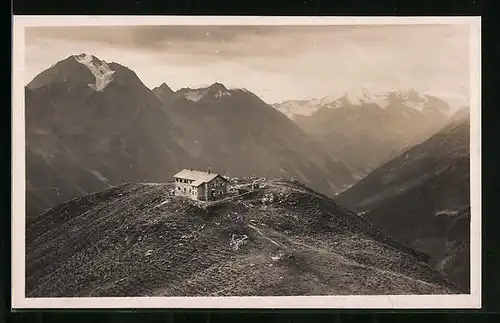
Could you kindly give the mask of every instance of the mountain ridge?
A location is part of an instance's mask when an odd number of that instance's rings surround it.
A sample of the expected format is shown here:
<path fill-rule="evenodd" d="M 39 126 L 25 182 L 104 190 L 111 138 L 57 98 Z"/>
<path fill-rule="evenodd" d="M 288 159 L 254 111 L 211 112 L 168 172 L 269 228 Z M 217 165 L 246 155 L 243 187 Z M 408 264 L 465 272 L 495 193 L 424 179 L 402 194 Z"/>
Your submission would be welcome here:
<path fill-rule="evenodd" d="M 431 257 L 431 263 L 447 274 L 465 290 L 470 289 L 470 172 L 470 118 L 465 114 L 460 118 L 452 121 L 441 130 L 422 143 L 406 150 L 399 156 L 380 166 L 349 189 L 336 197 L 335 201 L 356 212 L 362 212 L 367 219 L 385 233 L 413 247 L 428 253 Z"/>
<path fill-rule="evenodd" d="M 359 90 L 352 90 L 339 95 L 339 93 L 326 95 L 318 99 L 304 99 L 288 100 L 278 103 L 274 103 L 271 105 L 292 119 L 297 115 L 309 116 L 318 110 L 325 107 L 330 108 L 353 107 L 357 107 L 369 104 L 375 104 L 384 109 L 392 103 L 400 104 L 404 104 L 414 110 L 420 112 L 427 110 L 437 110 L 449 117 L 459 109 L 457 108 L 452 108 L 448 103 L 437 96 L 427 93 L 421 93 L 416 90 L 411 88 L 407 90 L 401 89 L 395 89 L 383 91 L 372 91 L 362 86 Z"/>
<path fill-rule="evenodd" d="M 441 128 L 447 121 L 449 117 L 444 111 L 450 108 L 446 103 L 430 96 L 425 97 L 414 91 L 407 94 L 395 93 L 384 95 L 385 106 L 379 103 L 377 98 L 364 101 L 360 99 L 358 103 L 353 103 L 351 98 L 345 96 L 326 104 L 319 105 L 317 109 L 309 115 L 296 115 L 292 118 L 304 131 L 315 137 L 342 160 L 364 175 L 386 161 L 392 156 L 396 155 L 404 149 L 412 146 L 426 139 Z M 373 95 L 364 93 L 365 96 L 376 97 Z M 407 104 L 410 101 L 414 101 L 414 105 Z"/>
<path fill-rule="evenodd" d="M 27 197 L 29 214 L 39 212 L 78 194 L 83 194 L 127 181 L 164 181 L 182 168 L 205 168 L 209 166 L 229 175 L 248 176 L 290 176 L 312 184 L 320 191 L 332 194 L 355 180 L 352 169 L 329 152 L 325 152 L 320 145 L 290 120 L 271 107 L 254 94 L 244 89 L 227 90 L 223 84 L 215 83 L 206 89 L 204 96 L 195 102 L 174 94 L 166 84 L 149 90 L 134 71 L 116 62 L 106 63 L 94 56 L 83 54 L 69 57 L 57 63 L 34 78 L 25 88 L 26 103 L 27 179 L 30 184 Z M 58 188 L 56 196 L 50 188 Z M 100 80 L 111 75 L 112 79 Z M 226 95 L 217 95 L 223 90 Z"/>
<path fill-rule="evenodd" d="M 458 292 L 454 285 L 429 266 L 419 260 L 414 251 L 384 236 L 361 217 L 339 208 L 333 201 L 311 190 L 299 183 L 287 180 L 264 181 L 260 189 L 249 194 L 207 204 L 173 196 L 172 184 L 125 184 L 69 201 L 32 220 L 27 230 L 27 293 L 30 297 L 113 296 L 241 296 L 391 294 L 445 294 Z"/>

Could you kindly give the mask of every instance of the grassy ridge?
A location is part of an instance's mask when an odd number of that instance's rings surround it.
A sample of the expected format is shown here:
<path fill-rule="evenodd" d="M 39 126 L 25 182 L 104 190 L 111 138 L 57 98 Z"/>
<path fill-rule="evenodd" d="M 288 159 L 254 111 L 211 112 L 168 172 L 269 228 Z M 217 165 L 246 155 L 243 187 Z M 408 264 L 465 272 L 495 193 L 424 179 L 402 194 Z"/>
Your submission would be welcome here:
<path fill-rule="evenodd" d="M 221 203 L 205 204 L 173 196 L 171 184 L 127 184 L 72 200 L 27 222 L 27 297 L 116 296 L 247 296 L 375 294 L 431 294 L 453 293 L 456 289 L 436 271 L 420 259 L 418 254 L 384 236 L 362 218 L 337 206 L 333 201 L 294 182 L 286 181 L 268 181 L 264 188 L 252 194 L 227 200 Z"/>

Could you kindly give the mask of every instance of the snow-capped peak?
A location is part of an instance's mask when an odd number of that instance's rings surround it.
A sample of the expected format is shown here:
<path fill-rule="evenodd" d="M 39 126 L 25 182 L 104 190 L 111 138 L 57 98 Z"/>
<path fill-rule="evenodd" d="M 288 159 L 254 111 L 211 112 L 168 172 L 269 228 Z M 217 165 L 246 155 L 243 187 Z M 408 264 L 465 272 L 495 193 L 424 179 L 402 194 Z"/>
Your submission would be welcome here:
<path fill-rule="evenodd" d="M 97 91 L 102 91 L 107 85 L 113 81 L 113 75 L 115 71 L 111 70 L 111 69 L 107 63 L 98 59 L 92 55 L 84 53 L 79 55 L 75 55 L 74 57 L 77 62 L 86 66 L 94 76 L 96 80 L 96 84 L 90 84 L 88 85 Z"/>
<path fill-rule="evenodd" d="M 364 87 L 354 90 L 350 90 L 344 93 L 340 92 L 333 93 L 318 100 L 314 99 L 306 100 L 292 100 L 272 105 L 278 110 L 290 117 L 296 114 L 303 115 L 310 115 L 322 107 L 335 109 L 340 108 L 352 108 L 361 107 L 367 105 L 376 105 L 382 109 L 394 106 L 402 105 L 419 113 L 432 113 L 432 111 L 437 111 L 448 115 L 450 111 L 448 103 L 440 99 L 436 96 L 431 95 L 426 92 L 421 93 L 414 90 L 390 89 L 374 91 Z M 406 110 L 405 114 L 411 113 L 411 110 Z"/>
<path fill-rule="evenodd" d="M 222 83 L 216 82 L 215 82 L 208 88 L 207 95 L 210 94 L 215 98 L 218 99 L 222 98 L 224 96 L 228 96 L 232 94 L 228 91 L 228 90 Z"/>
<path fill-rule="evenodd" d="M 223 91 L 227 91 L 227 89 L 222 83 L 216 82 L 209 86 L 210 89 L 214 89 Z"/>
<path fill-rule="evenodd" d="M 349 106 L 359 106 L 363 104 L 376 104 L 382 108 L 385 108 L 387 105 L 387 94 L 374 94 L 366 88 L 360 88 L 359 90 L 346 92 L 343 95 L 333 94 L 326 96 L 321 99 L 321 105 L 322 105 L 334 108 Z"/>
<path fill-rule="evenodd" d="M 284 114 L 291 119 L 296 115 L 305 115 L 307 116 L 313 114 L 319 107 L 320 103 L 320 99 L 308 99 L 304 100 L 290 100 L 278 103 L 271 105 L 279 111 Z"/>
<path fill-rule="evenodd" d="M 185 99 L 196 102 L 200 101 L 201 99 L 209 96 L 214 98 L 219 99 L 225 96 L 232 95 L 228 90 L 223 84 L 217 82 L 207 87 L 193 89 L 188 87 L 178 90 L 177 93 L 185 98 Z"/>

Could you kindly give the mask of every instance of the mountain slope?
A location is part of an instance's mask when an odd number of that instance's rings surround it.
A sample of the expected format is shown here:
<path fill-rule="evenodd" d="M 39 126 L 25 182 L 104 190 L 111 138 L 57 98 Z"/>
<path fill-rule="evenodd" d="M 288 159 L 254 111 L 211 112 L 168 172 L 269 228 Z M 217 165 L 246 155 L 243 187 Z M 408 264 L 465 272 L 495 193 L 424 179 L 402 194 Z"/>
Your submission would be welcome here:
<path fill-rule="evenodd" d="M 295 115 L 294 119 L 299 126 L 308 133 L 313 135 L 324 143 L 339 158 L 356 169 L 361 173 L 365 174 L 389 159 L 393 154 L 398 154 L 404 149 L 420 142 L 445 125 L 448 115 L 449 105 L 435 97 L 420 94 L 415 91 L 403 92 L 391 92 L 378 95 L 370 94 L 366 90 L 360 94 L 348 94 L 336 99 L 328 97 L 321 99 L 314 112 L 309 115 Z"/>
<path fill-rule="evenodd" d="M 194 155 L 210 164 L 220 172 L 232 176 L 293 177 L 326 194 L 332 195 L 355 181 L 354 170 L 326 150 L 323 145 L 313 139 L 290 120 L 261 100 L 258 96 L 244 89 L 228 89 L 220 83 L 216 83 L 205 89 L 197 89 L 198 96 L 196 102 L 187 99 L 180 95 L 177 99 L 165 101 L 164 110 L 173 122 L 191 135 L 189 137 L 177 138 L 179 144 Z M 157 90 L 158 97 L 163 98 L 164 95 Z"/>
<path fill-rule="evenodd" d="M 29 221 L 27 232 L 26 292 L 28 297 L 115 296 L 226 296 L 400 294 L 439 294 L 456 292 L 454 285 L 444 280 L 438 272 L 419 260 L 422 255 L 384 236 L 361 217 L 341 208 L 331 200 L 295 182 L 274 180 L 265 182 L 264 188 L 247 195 L 207 204 L 173 196 L 171 184 L 152 185 L 142 184 L 126 184 L 69 201 Z"/>
<path fill-rule="evenodd" d="M 183 131 L 170 122 L 162 107 L 163 103 L 146 87 L 132 71 L 116 63 L 106 63 L 88 55 L 70 56 L 56 64 L 36 77 L 26 88 L 26 139 L 27 161 L 27 194 L 28 211 L 35 213 L 62 202 L 69 198 L 126 181 L 158 181 L 165 180 L 182 165 L 194 163 L 194 159 L 172 139 L 176 136 L 183 136 Z M 93 61 L 94 65 L 107 67 L 104 76 L 113 78 L 105 81 L 100 79 L 98 68 L 88 68 L 88 61 Z M 57 188 L 59 195 L 54 195 L 52 188 Z M 78 61 L 84 58 L 84 64 Z"/>
<path fill-rule="evenodd" d="M 470 200 L 469 117 L 454 121 L 424 142 L 408 150 L 400 156 L 379 167 L 347 191 L 337 197 L 335 201 L 357 212 L 365 212 L 364 216 L 377 227 L 388 234 L 414 247 L 419 248 L 429 254 L 434 265 L 441 267 L 465 289 L 469 289 L 469 256 L 467 252 L 470 236 L 468 229 L 470 218 Z M 457 258 L 458 267 L 451 266 L 453 256 Z M 461 250 L 458 255 L 453 255 L 453 249 Z M 457 220 L 460 225 L 458 230 L 456 224 Z M 441 263 L 446 259 L 447 265 Z"/>
<path fill-rule="evenodd" d="M 355 181 L 354 171 L 328 152 L 290 120 L 246 90 L 229 90 L 219 82 L 202 89 L 184 89 L 174 92 L 165 83 L 151 91 L 141 81 L 133 71 L 117 63 L 108 63 L 86 53 L 66 58 L 35 77 L 26 87 L 27 189 L 28 216 L 41 212 L 70 198 L 128 181 L 141 182 L 159 182 L 167 180 L 181 168 L 210 168 L 234 176 L 295 177 L 311 185 L 316 189 L 332 195 Z"/>
<path fill-rule="evenodd" d="M 328 152 L 295 124 L 261 100 L 256 95 L 245 90 L 228 90 L 223 84 L 215 83 L 206 88 L 173 91 L 164 83 L 152 91 L 145 86 L 133 71 L 117 63 L 108 63 L 87 53 L 66 58 L 35 77 L 26 87 L 27 189 L 27 208 L 30 216 L 74 197 L 128 181 L 143 182 L 167 180 L 181 168 L 202 168 L 211 167 L 219 172 L 237 176 L 293 177 L 304 181 L 322 192 L 332 195 L 355 181 L 354 171 Z"/>

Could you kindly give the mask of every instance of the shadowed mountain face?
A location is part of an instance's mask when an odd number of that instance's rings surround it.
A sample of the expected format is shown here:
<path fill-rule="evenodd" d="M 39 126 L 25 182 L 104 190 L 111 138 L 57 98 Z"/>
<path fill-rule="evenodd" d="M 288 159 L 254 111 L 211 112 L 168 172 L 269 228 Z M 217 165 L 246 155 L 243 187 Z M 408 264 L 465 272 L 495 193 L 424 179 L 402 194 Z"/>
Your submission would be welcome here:
<path fill-rule="evenodd" d="M 427 95 L 422 95 L 413 90 L 407 93 L 391 92 L 376 96 L 365 93 L 358 96 L 346 95 L 333 101 L 327 97 L 312 102 L 317 102 L 316 106 L 309 115 L 295 115 L 293 118 L 300 127 L 317 138 L 343 161 L 355 168 L 362 174 L 366 174 L 392 157 L 399 155 L 405 148 L 410 147 L 424 140 L 445 125 L 448 115 L 449 106 L 438 98 Z"/>
<path fill-rule="evenodd" d="M 204 168 L 210 166 L 216 171 L 236 176 L 253 175 L 271 177 L 281 176 L 298 178 L 318 190 L 332 195 L 354 181 L 352 170 L 325 151 L 289 119 L 276 111 L 253 94 L 244 90 L 227 90 L 220 82 L 203 89 L 187 89 L 173 92 L 165 83 L 151 92 L 132 71 L 116 63 L 106 63 L 93 56 L 83 54 L 65 59 L 38 75 L 26 88 L 27 211 L 29 216 L 40 212 L 74 197 L 128 181 L 141 182 L 157 182 L 169 180 L 174 173 L 183 168 Z"/>
<path fill-rule="evenodd" d="M 468 116 L 456 117 L 450 124 L 424 142 L 408 150 L 398 157 L 379 167 L 347 191 L 337 197 L 336 202 L 357 212 L 364 212 L 364 216 L 372 223 L 386 233 L 404 242 L 429 254 L 433 265 L 442 270 L 461 285 L 464 290 L 469 290 L 470 196 L 470 173 L 469 132 L 470 122 Z"/>
<path fill-rule="evenodd" d="M 27 205 L 30 215 L 63 202 L 69 198 L 94 191 L 125 181 L 157 181 L 168 180 L 170 175 L 181 166 L 180 160 L 189 163 L 194 161 L 190 154 L 177 144 L 173 138 L 183 135 L 183 131 L 172 123 L 162 109 L 162 102 L 146 87 L 131 70 L 114 63 L 107 65 L 114 71 L 111 82 L 102 90 L 95 90 L 96 78 L 88 67 L 78 62 L 75 57 L 69 57 L 37 76 L 26 88 Z"/>
<path fill-rule="evenodd" d="M 291 176 L 326 194 L 332 195 L 356 180 L 353 176 L 354 171 L 341 162 L 332 154 L 327 152 L 320 143 L 315 141 L 292 122 L 267 104 L 254 94 L 243 89 L 228 90 L 217 82 L 205 91 L 196 90 L 205 94 L 197 98 L 196 102 L 180 97 L 172 101 L 172 93 L 166 98 L 156 90 L 155 93 L 166 102 L 164 108 L 166 113 L 172 121 L 192 136 L 178 139 L 180 144 L 197 157 L 212 165 L 217 165 L 217 171 L 232 176 L 260 176 L 269 178 Z"/>
<path fill-rule="evenodd" d="M 230 197 L 219 202 L 205 203 L 174 196 L 172 184 L 126 184 L 72 200 L 28 221 L 27 233 L 26 292 L 28 297 L 55 297 L 164 296 L 274 296 L 312 295 L 441 294 L 457 292 L 456 286 L 442 278 L 440 273 L 422 261 L 423 255 L 385 236 L 373 227 L 363 218 L 338 206 L 330 199 L 296 182 L 281 180 L 265 181 L 261 188 L 246 195 Z"/>

